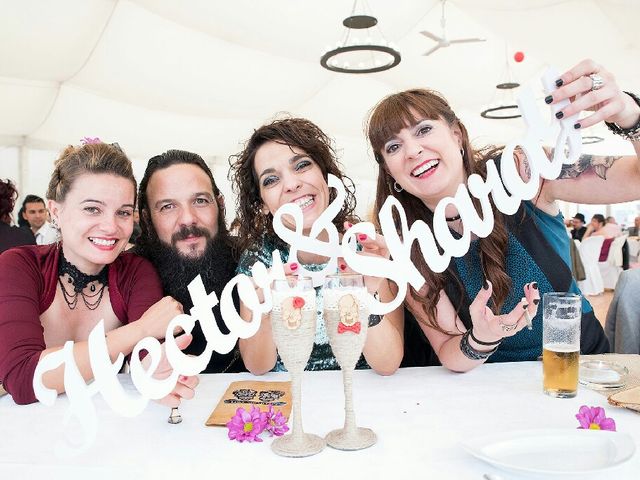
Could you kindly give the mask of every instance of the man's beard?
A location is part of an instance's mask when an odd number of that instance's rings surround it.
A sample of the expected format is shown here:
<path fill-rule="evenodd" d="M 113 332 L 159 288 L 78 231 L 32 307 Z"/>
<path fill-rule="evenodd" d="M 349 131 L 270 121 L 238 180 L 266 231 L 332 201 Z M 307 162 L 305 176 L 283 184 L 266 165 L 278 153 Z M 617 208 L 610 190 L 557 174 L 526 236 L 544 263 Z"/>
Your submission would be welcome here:
<path fill-rule="evenodd" d="M 153 263 L 159 274 L 165 295 L 170 295 L 182 304 L 186 314 L 193 305 L 187 286 L 197 275 L 201 276 L 206 292 L 215 291 L 219 299 L 223 288 L 235 274 L 236 263 L 233 259 L 232 249 L 224 232 L 220 232 L 212 239 L 209 231 L 195 226 L 183 228 L 172 236 L 172 245 L 167 244 L 156 238 L 147 244 L 141 253 Z M 197 257 L 180 253 L 175 246 L 177 241 L 187 238 L 190 234 L 203 236 L 207 239 L 205 249 L 202 255 Z"/>

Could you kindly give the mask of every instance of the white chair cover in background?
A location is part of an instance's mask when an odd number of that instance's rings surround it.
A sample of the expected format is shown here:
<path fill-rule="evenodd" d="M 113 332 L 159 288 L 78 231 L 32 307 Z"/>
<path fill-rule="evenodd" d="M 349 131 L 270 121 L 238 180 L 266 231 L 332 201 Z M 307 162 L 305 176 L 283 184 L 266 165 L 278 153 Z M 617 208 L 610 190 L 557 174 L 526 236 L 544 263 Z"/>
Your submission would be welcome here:
<path fill-rule="evenodd" d="M 608 256 L 606 262 L 599 262 L 598 264 L 602 278 L 604 288 L 611 289 L 615 289 L 619 277 L 622 272 L 622 246 L 626 240 L 626 236 L 622 236 L 615 238 L 611 244 Z"/>
<path fill-rule="evenodd" d="M 636 238 L 628 238 L 629 252 L 630 260 L 634 261 L 638 261 L 638 257 L 640 252 L 640 239 Z"/>
<path fill-rule="evenodd" d="M 590 295 L 596 295 L 604 292 L 604 288 L 603 281 L 598 264 L 600 252 L 604 239 L 602 236 L 593 236 L 583 240 L 579 246 L 579 250 L 586 276 L 586 280 L 578 282 L 578 285 L 583 294 Z"/>
<path fill-rule="evenodd" d="M 640 269 L 626 270 L 620 275 L 613 299 L 608 311 L 605 327 L 605 332 L 613 352 L 617 353 L 640 354 Z"/>

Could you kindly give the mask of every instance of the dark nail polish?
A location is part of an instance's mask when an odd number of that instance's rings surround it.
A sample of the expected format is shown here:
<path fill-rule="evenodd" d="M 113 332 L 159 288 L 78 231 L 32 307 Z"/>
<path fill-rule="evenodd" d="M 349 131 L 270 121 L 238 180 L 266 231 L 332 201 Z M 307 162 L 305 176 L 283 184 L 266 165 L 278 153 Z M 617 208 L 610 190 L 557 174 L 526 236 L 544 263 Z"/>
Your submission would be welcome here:
<path fill-rule="evenodd" d="M 483 284 L 483 288 L 486 290 L 490 289 L 489 288 L 489 285 L 486 279 L 485 279 Z"/>
<path fill-rule="evenodd" d="M 555 114 L 555 115 L 557 119 L 562 119 L 564 115 L 562 111 L 560 111 Z"/>
<path fill-rule="evenodd" d="M 561 87 L 564 83 L 562 79 L 557 79 L 555 83 L 556 87 Z"/>
<path fill-rule="evenodd" d="M 576 130 L 581 128 L 581 124 L 579 123 L 575 123 L 574 125 L 574 129 L 576 129 Z"/>
<path fill-rule="evenodd" d="M 533 299 L 533 304 L 537 306 L 539 304 L 540 300 L 541 299 Z"/>
<path fill-rule="evenodd" d="M 527 310 L 526 309 L 528 308 L 528 304 L 523 304 L 523 309 Z"/>
<path fill-rule="evenodd" d="M 538 289 L 538 285 L 537 282 L 533 282 L 532 285 L 533 288 L 537 290 Z"/>
<path fill-rule="evenodd" d="M 545 103 L 548 104 L 552 103 L 553 99 L 554 98 L 550 95 L 545 98 Z"/>
<path fill-rule="evenodd" d="M 293 263 L 290 265 L 290 269 L 293 271 L 297 270 L 298 266 L 298 264 L 297 263 Z"/>
<path fill-rule="evenodd" d="M 344 271 L 346 268 L 346 264 L 340 264 L 339 268 Z"/>

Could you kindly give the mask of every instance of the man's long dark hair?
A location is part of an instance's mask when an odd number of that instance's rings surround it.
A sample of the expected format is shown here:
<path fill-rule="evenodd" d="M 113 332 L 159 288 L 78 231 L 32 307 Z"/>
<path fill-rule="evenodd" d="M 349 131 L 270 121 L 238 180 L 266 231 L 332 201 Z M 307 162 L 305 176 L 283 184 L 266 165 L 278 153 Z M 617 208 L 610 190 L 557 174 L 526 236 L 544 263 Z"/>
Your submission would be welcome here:
<path fill-rule="evenodd" d="M 225 212 L 224 203 L 219 201 L 220 195 L 220 191 L 214 179 L 212 172 L 201 156 L 195 153 L 179 150 L 169 150 L 161 154 L 153 157 L 149 160 L 142 180 L 140 184 L 138 199 L 138 208 L 140 216 L 140 223 L 141 233 L 137 240 L 136 244 L 138 248 L 136 250 L 144 254 L 145 250 L 157 241 L 158 237 L 151 221 L 151 214 L 148 202 L 147 189 L 149 181 L 155 172 L 169 167 L 174 165 L 185 164 L 195 165 L 203 170 L 210 179 L 213 193 L 219 209 L 218 220 L 218 237 L 230 245 L 230 238 L 225 221 Z"/>

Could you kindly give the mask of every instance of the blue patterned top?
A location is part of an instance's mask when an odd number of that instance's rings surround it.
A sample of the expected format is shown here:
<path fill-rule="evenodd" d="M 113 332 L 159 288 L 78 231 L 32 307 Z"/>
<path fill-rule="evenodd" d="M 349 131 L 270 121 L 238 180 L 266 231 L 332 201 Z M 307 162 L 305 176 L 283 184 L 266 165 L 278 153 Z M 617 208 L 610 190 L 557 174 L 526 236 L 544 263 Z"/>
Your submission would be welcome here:
<path fill-rule="evenodd" d="M 322 287 L 316 287 L 316 310 L 317 314 L 316 331 L 313 348 L 307 365 L 306 370 L 336 370 L 340 369 L 339 365 L 332 352 L 323 319 L 323 302 Z M 289 252 L 289 246 L 281 246 L 268 237 L 264 237 L 262 244 L 257 248 L 250 248 L 241 255 L 236 272 L 251 276 L 250 266 L 259 261 L 269 269 L 272 265 L 272 252 L 278 248 L 282 263 L 288 262 Z M 310 271 L 320 271 L 325 268 L 327 264 L 304 264 L 304 268 Z M 272 371 L 287 371 L 278 355 L 275 367 Z M 356 366 L 357 369 L 370 368 L 362 355 Z"/>
<path fill-rule="evenodd" d="M 541 298 L 544 293 L 554 291 L 551 283 L 537 262 L 523 246 L 512 232 L 508 232 L 505 269 L 512 281 L 512 287 L 501 309 L 501 314 L 509 313 L 524 296 L 523 286 L 527 283 L 534 281 L 538 282 Z M 542 354 L 542 308 L 538 308 L 538 314 L 533 318 L 533 330 L 525 328 L 515 335 L 504 339 L 495 353 L 489 358 L 488 362 L 526 361 L 535 360 Z M 552 216 L 534 207 L 531 202 L 523 202 L 526 213 L 532 218 L 543 235 L 554 250 L 570 268 L 569 238 L 564 225 L 562 213 Z M 473 240 L 469 252 L 463 257 L 455 258 L 455 263 L 469 298 L 474 299 L 482 286 L 484 279 L 479 256 L 479 240 Z M 592 307 L 583 295 L 582 300 L 583 315 L 588 312 L 592 312 Z M 568 291 L 581 294 L 574 278 Z"/>

